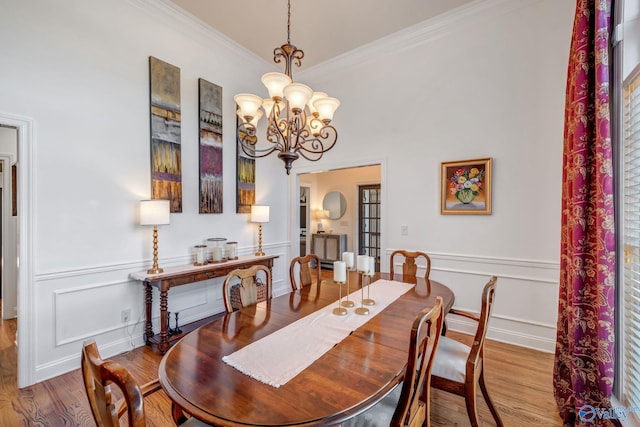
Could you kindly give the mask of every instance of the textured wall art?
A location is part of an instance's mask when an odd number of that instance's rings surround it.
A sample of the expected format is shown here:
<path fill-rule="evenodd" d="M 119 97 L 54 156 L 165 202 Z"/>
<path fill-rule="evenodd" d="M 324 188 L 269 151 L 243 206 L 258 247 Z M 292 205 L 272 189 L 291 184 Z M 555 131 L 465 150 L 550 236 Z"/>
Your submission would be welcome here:
<path fill-rule="evenodd" d="M 255 204 L 255 159 L 252 158 L 246 155 L 243 151 L 238 138 L 236 134 L 237 172 L 236 187 L 237 191 L 236 204 L 236 213 L 250 213 L 251 209 L 251 205 Z M 237 121 L 241 120 L 236 116 Z"/>
<path fill-rule="evenodd" d="M 150 100 L 151 112 L 150 116 L 151 144 L 151 168 L 152 198 L 170 200 L 170 212 L 182 212 L 181 142 L 180 69 L 151 56 L 149 60 L 150 80 Z"/>
<path fill-rule="evenodd" d="M 199 79 L 199 136 L 200 140 L 199 151 L 199 168 L 200 186 L 199 213 L 223 213 L 223 150 L 222 127 L 222 87 L 209 82 L 203 79 Z"/>

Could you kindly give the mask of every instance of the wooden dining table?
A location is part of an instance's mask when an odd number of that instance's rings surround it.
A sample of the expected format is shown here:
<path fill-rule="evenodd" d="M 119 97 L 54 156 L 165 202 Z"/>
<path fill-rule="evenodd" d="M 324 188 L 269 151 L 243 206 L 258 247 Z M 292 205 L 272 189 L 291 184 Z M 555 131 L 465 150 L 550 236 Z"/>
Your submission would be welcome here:
<path fill-rule="evenodd" d="M 330 281 L 325 281 L 225 315 L 189 333 L 165 354 L 159 367 L 159 380 L 168 397 L 186 412 L 209 424 L 217 426 L 329 426 L 338 424 L 369 408 L 384 397 L 402 380 L 407 359 L 411 326 L 418 313 L 434 304 L 436 297 L 442 297 L 446 312 L 454 305 L 454 294 L 448 287 L 436 281 L 398 275 L 392 278 L 384 273 L 373 277 L 415 284 L 411 289 L 374 316 L 285 384 L 277 388 L 254 379 L 224 362 L 222 358 L 328 305 L 337 305 L 340 286 Z M 353 275 L 350 280 L 351 291 L 360 290 L 361 277 Z M 343 284 L 342 295 L 346 292 Z"/>

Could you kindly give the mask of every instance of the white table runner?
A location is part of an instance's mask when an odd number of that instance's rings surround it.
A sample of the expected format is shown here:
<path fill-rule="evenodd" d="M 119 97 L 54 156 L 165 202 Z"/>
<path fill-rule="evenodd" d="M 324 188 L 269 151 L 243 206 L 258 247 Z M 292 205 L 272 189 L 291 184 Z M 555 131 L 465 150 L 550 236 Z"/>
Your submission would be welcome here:
<path fill-rule="evenodd" d="M 415 285 L 390 280 L 378 280 L 371 284 L 369 290 L 371 298 L 375 299 L 376 304 L 369 307 L 370 315 L 357 315 L 354 308 L 348 309 L 348 314 L 344 316 L 333 315 L 332 311 L 337 305 L 337 301 L 233 353 L 222 358 L 224 362 L 251 377 L 277 388 L 285 384 L 354 331 L 383 310 Z M 348 297 L 359 307 L 362 291 L 358 289 Z"/>

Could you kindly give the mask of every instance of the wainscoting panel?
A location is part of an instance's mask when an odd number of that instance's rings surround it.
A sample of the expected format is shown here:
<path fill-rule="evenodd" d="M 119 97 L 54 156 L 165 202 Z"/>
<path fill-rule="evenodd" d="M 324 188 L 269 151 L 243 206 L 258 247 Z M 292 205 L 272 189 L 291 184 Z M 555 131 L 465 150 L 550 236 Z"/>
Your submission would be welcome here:
<path fill-rule="evenodd" d="M 495 306 L 489 325 L 488 338 L 547 352 L 554 352 L 556 326 L 559 271 L 559 263 L 555 262 L 479 256 L 445 253 L 430 252 L 431 264 L 430 278 L 446 285 L 455 292 L 455 308 L 478 313 L 481 307 L 481 293 L 484 286 L 493 274 L 498 277 Z M 454 316 L 447 316 L 447 324 L 450 329 L 471 334 L 475 329 L 473 322 Z M 393 269 L 401 269 L 401 261 L 399 257 Z M 424 266 L 419 266 L 419 274 L 424 274 Z M 393 250 L 387 249 L 388 257 Z"/>
<path fill-rule="evenodd" d="M 54 301 L 55 343 L 57 347 L 74 342 L 80 341 L 120 329 L 126 325 L 121 322 L 121 312 L 113 309 L 113 304 L 121 305 L 121 310 L 131 310 L 131 320 L 139 318 L 142 311 L 140 298 L 132 300 L 129 293 L 129 282 L 100 283 L 81 287 L 53 291 Z M 124 305 L 121 301 L 127 301 Z"/>
<path fill-rule="evenodd" d="M 80 364 L 80 349 L 84 340 L 92 338 L 97 341 L 102 356 L 107 358 L 143 345 L 144 321 L 144 288 L 141 282 L 129 279 L 130 273 L 147 270 L 150 266 L 149 262 L 134 262 L 114 265 L 106 265 L 51 272 L 37 276 L 34 289 L 38 289 L 36 315 L 38 348 L 34 382 L 39 382 L 78 368 Z M 218 278 L 170 289 L 169 308 L 171 314 L 171 327 L 175 326 L 174 312 L 179 312 L 179 324 L 183 325 L 224 311 L 224 306 L 221 289 L 224 278 Z M 273 296 L 289 293 L 290 288 L 288 277 L 289 242 L 262 245 L 265 252 L 279 256 L 275 260 L 273 270 Z M 153 291 L 152 320 L 155 333 L 159 331 L 159 292 L 154 286 Z M 159 264 L 165 267 L 184 265 L 193 261 L 190 255 L 161 260 Z M 126 324 L 121 321 L 122 310 L 131 310 L 130 321 Z M 256 251 L 254 247 L 239 248 L 239 255 L 249 255 Z"/>

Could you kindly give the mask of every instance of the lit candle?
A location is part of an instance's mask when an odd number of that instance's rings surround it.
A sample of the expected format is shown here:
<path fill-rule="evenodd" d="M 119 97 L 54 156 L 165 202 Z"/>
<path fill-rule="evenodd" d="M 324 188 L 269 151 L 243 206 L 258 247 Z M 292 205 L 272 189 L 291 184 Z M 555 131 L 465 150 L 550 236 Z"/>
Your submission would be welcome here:
<path fill-rule="evenodd" d="M 198 265 L 202 265 L 205 263 L 206 245 L 197 245 L 195 246 L 196 264 Z"/>
<path fill-rule="evenodd" d="M 369 268 L 368 275 L 372 277 L 375 275 L 375 258 L 373 257 L 369 257 Z"/>
<path fill-rule="evenodd" d="M 346 282 L 346 265 L 344 261 L 335 261 L 334 264 L 334 281 L 342 283 Z"/>
<path fill-rule="evenodd" d="M 369 266 L 368 256 L 362 255 L 358 255 L 357 260 L 357 271 L 365 274 L 368 272 Z"/>
<path fill-rule="evenodd" d="M 342 257 L 342 261 L 344 261 L 347 269 L 352 269 L 354 265 L 354 253 L 352 252 L 343 252 Z"/>
<path fill-rule="evenodd" d="M 212 257 L 213 261 L 221 261 L 222 259 L 222 248 L 217 246 L 212 249 Z"/>

